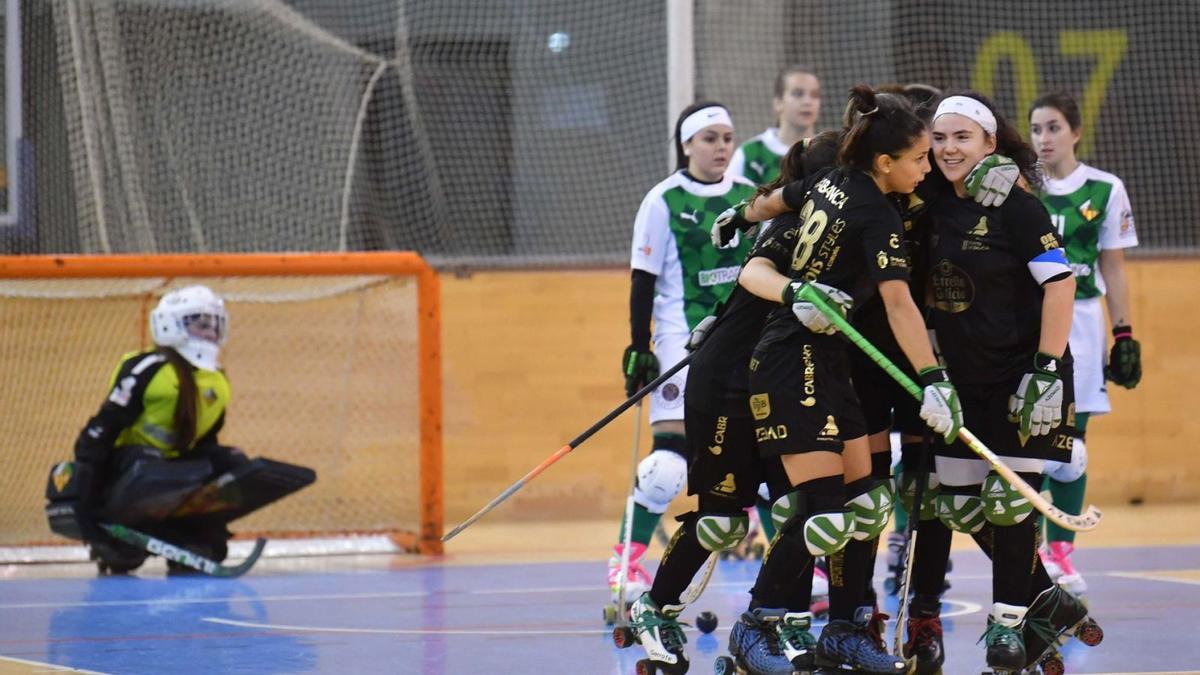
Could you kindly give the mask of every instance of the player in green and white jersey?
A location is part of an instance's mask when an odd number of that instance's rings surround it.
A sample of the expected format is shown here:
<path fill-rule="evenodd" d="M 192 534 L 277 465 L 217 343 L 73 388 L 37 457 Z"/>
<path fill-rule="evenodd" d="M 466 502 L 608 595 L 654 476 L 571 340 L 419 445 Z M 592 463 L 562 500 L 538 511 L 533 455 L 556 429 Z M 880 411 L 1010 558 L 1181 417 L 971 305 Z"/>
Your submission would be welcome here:
<path fill-rule="evenodd" d="M 1038 153 L 1045 182 L 1040 198 L 1063 239 L 1067 256 L 1077 281 L 1073 320 L 1069 342 L 1075 361 L 1075 389 L 1076 403 L 1072 463 L 1047 466 L 1048 483 L 1056 506 L 1078 515 L 1084 502 L 1086 483 L 1086 448 L 1084 440 L 1088 417 L 1111 411 L 1106 389 L 1106 378 L 1123 387 L 1134 388 L 1141 378 L 1140 347 L 1132 335 L 1128 281 L 1125 266 L 1125 249 L 1138 245 L 1130 203 L 1123 182 L 1116 176 L 1078 161 L 1074 151 L 1080 137 L 1081 117 L 1076 100 L 1061 92 L 1040 96 L 1030 108 L 1031 141 Z M 1047 544 L 1041 552 L 1046 567 L 1067 589 L 1080 594 L 1087 586 L 1070 561 L 1075 533 L 1047 523 Z M 1107 307 L 1114 342 L 1105 364 L 1107 342 L 1101 298 Z"/>
<path fill-rule="evenodd" d="M 684 357 L 689 333 L 725 299 L 734 287 L 740 266 L 752 242 L 748 238 L 722 250 L 710 245 L 710 230 L 719 213 L 754 195 L 755 185 L 727 170 L 733 150 L 733 122 L 727 109 L 719 103 L 698 102 L 683 110 L 676 123 L 677 171 L 652 188 L 643 200 L 635 218 L 631 250 L 631 343 L 621 359 L 629 396 Z M 638 466 L 625 598 L 633 600 L 649 589 L 651 578 L 639 563 L 664 510 L 685 485 L 687 474 L 684 416 L 685 367 L 651 394 L 649 417 L 653 434 L 653 450 Z M 616 599 L 621 551 L 620 538 L 610 561 L 609 582 Z M 651 351 L 651 319 L 654 327 Z"/>
<path fill-rule="evenodd" d="M 815 135 L 815 125 L 820 113 L 821 97 L 821 82 L 808 66 L 792 65 L 780 71 L 774 82 L 774 109 L 777 119 L 777 126 L 771 127 L 742 144 L 734 154 L 730 164 L 730 171 L 735 175 L 742 176 L 756 185 L 766 185 L 778 176 L 781 159 L 795 142 Z"/>

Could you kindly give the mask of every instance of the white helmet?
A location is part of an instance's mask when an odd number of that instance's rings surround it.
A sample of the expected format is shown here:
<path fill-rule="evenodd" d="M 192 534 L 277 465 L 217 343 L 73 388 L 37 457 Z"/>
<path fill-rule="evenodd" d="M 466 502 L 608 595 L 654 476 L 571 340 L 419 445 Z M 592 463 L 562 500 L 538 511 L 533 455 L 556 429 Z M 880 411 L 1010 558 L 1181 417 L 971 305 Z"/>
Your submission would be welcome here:
<path fill-rule="evenodd" d="M 209 288 L 197 285 L 178 289 L 165 294 L 150 315 L 151 332 L 156 345 L 173 348 L 186 360 L 197 368 L 215 371 L 219 366 L 218 359 L 220 347 L 227 338 L 228 319 L 223 299 L 218 296 Z"/>

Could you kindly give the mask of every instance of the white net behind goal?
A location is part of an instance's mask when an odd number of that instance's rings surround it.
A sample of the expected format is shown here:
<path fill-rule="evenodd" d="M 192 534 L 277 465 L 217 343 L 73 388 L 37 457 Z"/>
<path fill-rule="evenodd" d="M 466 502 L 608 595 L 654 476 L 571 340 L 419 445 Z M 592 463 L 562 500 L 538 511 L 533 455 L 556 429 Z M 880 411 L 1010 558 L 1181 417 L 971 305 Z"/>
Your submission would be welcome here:
<path fill-rule="evenodd" d="M 43 511 L 45 482 L 52 463 L 72 458 L 75 437 L 107 397 L 109 376 L 124 353 L 150 347 L 145 317 L 164 291 L 191 283 L 205 283 L 227 299 L 231 338 L 221 353 L 233 392 L 220 442 L 242 448 L 247 453 L 311 467 L 318 473 L 316 483 L 233 524 L 233 531 L 305 536 L 418 532 L 422 515 L 421 491 L 416 282 L 398 277 L 272 277 L 264 278 L 133 279 L 0 281 L 0 368 L 9 384 L 0 389 L 0 437 L 5 439 L 6 470 L 0 473 L 0 546 L 66 542 L 50 534 Z"/>

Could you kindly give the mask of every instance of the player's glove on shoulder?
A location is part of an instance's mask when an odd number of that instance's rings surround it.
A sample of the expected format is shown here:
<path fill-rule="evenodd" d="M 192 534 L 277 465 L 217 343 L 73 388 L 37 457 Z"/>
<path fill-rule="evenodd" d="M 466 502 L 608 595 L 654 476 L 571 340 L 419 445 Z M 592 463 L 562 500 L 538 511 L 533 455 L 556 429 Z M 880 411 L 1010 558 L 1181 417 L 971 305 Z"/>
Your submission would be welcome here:
<path fill-rule="evenodd" d="M 814 333 L 831 335 L 836 333 L 837 329 L 830 319 L 817 308 L 813 303 L 806 300 L 796 298 L 805 282 L 793 281 L 784 289 L 782 301 L 785 305 L 790 304 L 793 312 L 802 325 Z M 808 285 L 820 293 L 828 306 L 840 312 L 844 319 L 852 305 L 852 299 L 850 295 L 834 287 L 817 282 L 810 282 Z"/>
<path fill-rule="evenodd" d="M 712 245 L 718 249 L 722 249 L 736 246 L 739 239 L 738 235 L 739 231 L 747 231 L 756 224 L 745 219 L 744 214 L 749 201 L 743 200 L 732 207 L 725 210 L 717 216 L 710 232 Z"/>
<path fill-rule="evenodd" d="M 959 396 L 944 367 L 936 366 L 920 370 L 919 377 L 923 390 L 922 403 L 919 416 L 937 433 L 943 436 L 946 443 L 953 442 L 963 425 L 963 416 Z"/>
<path fill-rule="evenodd" d="M 659 376 L 659 365 L 657 357 L 647 348 L 640 349 L 632 345 L 625 349 L 622 359 L 622 371 L 625 377 L 625 388 L 627 397 L 631 397 L 647 384 Z"/>
<path fill-rule="evenodd" d="M 1047 435 L 1061 424 L 1064 392 L 1061 359 L 1039 352 L 1034 357 L 1033 369 L 1022 377 L 1016 392 L 1010 399 L 1009 409 L 1010 415 L 1016 419 L 1019 426 L 1019 435 L 1023 442 L 1031 436 Z"/>
<path fill-rule="evenodd" d="M 1108 364 L 1105 369 L 1105 377 L 1116 384 L 1125 388 L 1132 389 L 1139 383 L 1142 375 L 1140 356 L 1140 343 L 1132 337 L 1132 328 L 1128 326 L 1118 326 L 1111 329 L 1115 340 L 1110 351 Z"/>
<path fill-rule="evenodd" d="M 974 197 L 975 201 L 986 207 L 1002 205 L 1007 198 L 1013 186 L 1020 179 L 1020 170 L 1013 160 L 1003 155 L 992 154 L 980 161 L 966 177 L 964 185 L 968 196 Z"/>

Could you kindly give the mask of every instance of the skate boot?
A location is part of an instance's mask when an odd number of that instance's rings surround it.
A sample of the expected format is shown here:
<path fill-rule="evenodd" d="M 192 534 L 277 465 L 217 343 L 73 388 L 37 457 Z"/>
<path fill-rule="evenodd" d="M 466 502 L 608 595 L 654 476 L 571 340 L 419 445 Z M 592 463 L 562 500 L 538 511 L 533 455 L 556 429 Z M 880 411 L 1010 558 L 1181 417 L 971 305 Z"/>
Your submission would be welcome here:
<path fill-rule="evenodd" d="M 986 664 L 997 675 L 1019 674 L 1026 666 L 1026 653 L 1022 631 L 1027 608 L 996 602 L 989 616 L 985 632 L 980 639 L 986 645 Z"/>
<path fill-rule="evenodd" d="M 679 675 L 687 672 L 689 665 L 683 646 L 687 641 L 678 619 L 684 605 L 665 605 L 660 609 L 647 593 L 643 593 L 630 608 L 631 623 L 627 628 L 621 627 L 614 630 L 614 642 L 623 649 L 634 642 L 641 644 L 648 658 L 637 661 L 638 674 L 663 673 L 667 675 Z"/>
<path fill-rule="evenodd" d="M 1043 591 L 1032 603 L 1028 611 L 1023 632 L 1027 655 L 1027 667 L 1038 665 L 1045 675 L 1062 675 L 1063 665 L 1059 650 L 1072 636 L 1089 646 L 1095 646 L 1103 640 L 1103 630 L 1096 621 L 1088 616 L 1088 611 L 1079 598 L 1057 585 Z"/>
<path fill-rule="evenodd" d="M 915 594 L 910 603 L 907 624 L 908 640 L 903 647 L 903 655 L 914 663 L 916 675 L 933 675 L 939 671 L 945 659 L 943 639 L 943 630 L 940 618 L 940 597 L 926 594 Z"/>
<path fill-rule="evenodd" d="M 829 585 L 827 571 L 820 565 L 814 565 L 813 576 L 813 580 L 810 605 L 810 612 L 817 617 L 823 617 L 828 613 L 829 605 Z"/>
<path fill-rule="evenodd" d="M 1071 558 L 1074 548 L 1073 543 L 1062 541 L 1052 541 L 1047 544 L 1046 549 L 1047 555 L 1042 557 L 1043 563 L 1052 579 L 1075 595 L 1083 595 L 1087 589 L 1086 583 L 1081 575 L 1074 567 Z M 1050 572 L 1052 564 L 1057 574 Z M 1048 557 L 1051 562 L 1047 562 Z"/>
<path fill-rule="evenodd" d="M 907 665 L 904 660 L 889 654 L 880 644 L 877 629 L 873 635 L 872 626 L 877 615 L 869 605 L 857 609 L 853 621 L 831 620 L 826 626 L 817 642 L 815 664 L 820 667 L 876 674 L 907 673 Z"/>
<path fill-rule="evenodd" d="M 776 626 L 779 643 L 785 656 L 790 662 L 795 671 L 803 675 L 807 675 L 814 669 L 816 639 L 811 630 L 813 615 L 809 612 L 789 612 L 784 614 Z"/>
<path fill-rule="evenodd" d="M 717 659 L 715 670 L 716 675 L 731 675 L 739 671 L 754 675 L 792 675 L 794 668 L 780 643 L 780 625 L 789 614 L 783 609 L 758 608 L 744 613 L 732 628 L 729 640 L 730 657 L 723 656 Z M 798 643 L 804 637 L 793 633 L 790 625 L 782 632 Z M 789 645 L 790 649 L 799 649 L 793 645 Z"/>
<path fill-rule="evenodd" d="M 627 577 L 624 590 L 625 604 L 629 604 L 649 590 L 653 580 L 651 576 L 641 564 L 647 550 L 646 545 L 633 541 L 630 546 Z M 619 605 L 620 573 L 623 544 L 618 544 L 613 548 L 613 553 L 608 562 L 608 583 L 611 591 L 612 605 Z"/>

